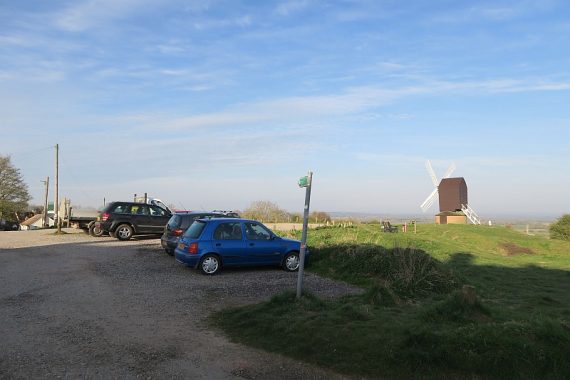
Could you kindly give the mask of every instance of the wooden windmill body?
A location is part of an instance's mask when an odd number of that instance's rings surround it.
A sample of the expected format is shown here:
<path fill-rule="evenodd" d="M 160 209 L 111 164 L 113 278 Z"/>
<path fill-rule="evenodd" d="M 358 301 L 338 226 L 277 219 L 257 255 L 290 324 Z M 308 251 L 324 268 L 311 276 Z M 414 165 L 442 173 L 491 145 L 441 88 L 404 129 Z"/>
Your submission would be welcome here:
<path fill-rule="evenodd" d="M 468 200 L 468 191 L 466 182 L 463 177 L 459 177 L 449 178 L 455 167 L 454 163 L 449 167 L 442 180 L 438 181 L 430 162 L 427 160 L 426 167 L 434 184 L 435 188 L 425 201 L 420 206 L 424 212 L 428 210 L 438 197 L 439 199 L 439 212 L 435 217 L 435 224 L 466 224 L 470 222 L 473 224 L 480 224 L 480 221 L 476 213 L 469 207 Z"/>

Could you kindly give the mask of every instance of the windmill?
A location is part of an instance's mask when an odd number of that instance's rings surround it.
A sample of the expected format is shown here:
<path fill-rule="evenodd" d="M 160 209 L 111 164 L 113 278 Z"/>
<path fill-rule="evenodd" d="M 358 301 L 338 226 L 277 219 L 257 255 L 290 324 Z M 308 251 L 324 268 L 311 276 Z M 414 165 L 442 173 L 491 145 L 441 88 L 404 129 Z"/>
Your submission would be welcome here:
<path fill-rule="evenodd" d="M 467 218 L 472 224 L 480 224 L 479 218 L 473 209 L 469 208 L 467 197 L 467 186 L 463 177 L 459 177 L 451 178 L 450 176 L 456 168 L 454 163 L 451 164 L 440 181 L 438 179 L 429 160 L 426 163 L 426 168 L 435 188 L 420 206 L 423 212 L 426 212 L 433 204 L 438 197 L 440 213 L 436 217 L 436 222 L 441 224 L 457 222 L 460 223 L 465 223 Z"/>

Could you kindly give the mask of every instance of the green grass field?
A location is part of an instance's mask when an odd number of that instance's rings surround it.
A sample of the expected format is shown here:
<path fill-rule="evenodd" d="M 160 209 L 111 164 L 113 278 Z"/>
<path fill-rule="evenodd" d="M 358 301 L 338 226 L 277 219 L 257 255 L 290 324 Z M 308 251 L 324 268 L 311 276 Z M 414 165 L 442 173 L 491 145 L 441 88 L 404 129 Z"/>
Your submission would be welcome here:
<path fill-rule="evenodd" d="M 353 228 L 324 228 L 310 231 L 308 242 L 313 256 L 306 270 L 361 286 L 364 294 L 332 300 L 321 300 L 309 294 L 297 301 L 292 293 L 279 294 L 266 303 L 223 311 L 212 316 L 211 322 L 225 331 L 231 339 L 266 350 L 280 353 L 357 377 L 382 378 L 493 378 L 570 379 L 570 249 L 570 243 L 528 235 L 503 227 L 447 225 L 418 225 L 418 233 L 382 233 L 378 225 L 358 225 Z"/>

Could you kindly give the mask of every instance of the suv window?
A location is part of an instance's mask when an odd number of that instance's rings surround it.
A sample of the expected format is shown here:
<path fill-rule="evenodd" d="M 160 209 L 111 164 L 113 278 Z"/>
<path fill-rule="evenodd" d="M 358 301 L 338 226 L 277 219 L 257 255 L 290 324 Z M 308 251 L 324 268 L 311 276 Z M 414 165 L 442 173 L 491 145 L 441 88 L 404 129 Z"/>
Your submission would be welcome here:
<path fill-rule="evenodd" d="M 138 205 L 131 205 L 130 210 L 130 214 L 135 215 L 149 215 L 149 210 L 147 205 L 142 204 Z"/>
<path fill-rule="evenodd" d="M 214 232 L 214 239 L 219 240 L 241 240 L 242 236 L 241 223 L 237 222 L 229 222 L 225 223 L 220 223 Z"/>
<path fill-rule="evenodd" d="M 155 216 L 164 216 L 166 215 L 166 211 L 163 209 L 157 206 L 150 206 L 150 215 Z"/>
<path fill-rule="evenodd" d="M 249 222 L 245 223 L 246 233 L 246 238 L 249 240 L 271 240 L 271 233 L 262 226 L 258 224 Z"/>
<path fill-rule="evenodd" d="M 126 213 L 130 212 L 129 207 L 129 205 L 123 204 L 117 204 L 111 211 L 111 212 L 116 213 Z"/>

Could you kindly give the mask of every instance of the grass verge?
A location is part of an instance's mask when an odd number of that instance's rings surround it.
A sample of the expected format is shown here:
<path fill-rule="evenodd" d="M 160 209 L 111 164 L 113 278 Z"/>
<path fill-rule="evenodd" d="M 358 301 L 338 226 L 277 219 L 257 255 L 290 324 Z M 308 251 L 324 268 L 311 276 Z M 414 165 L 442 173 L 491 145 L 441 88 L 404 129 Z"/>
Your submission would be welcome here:
<path fill-rule="evenodd" d="M 570 244 L 522 235 L 504 228 L 487 228 L 468 226 L 427 226 L 416 235 L 378 233 L 372 226 L 360 226 L 354 229 L 321 229 L 311 233 L 312 258 L 308 270 L 364 287 L 364 294 L 326 301 L 309 294 L 297 301 L 292 293 L 281 294 L 264 303 L 221 311 L 211 317 L 211 322 L 225 331 L 231 339 L 266 350 L 277 352 L 350 375 L 374 378 L 530 378 L 563 379 L 570 378 L 570 274 Z M 523 254 L 509 254 L 514 248 Z"/>

